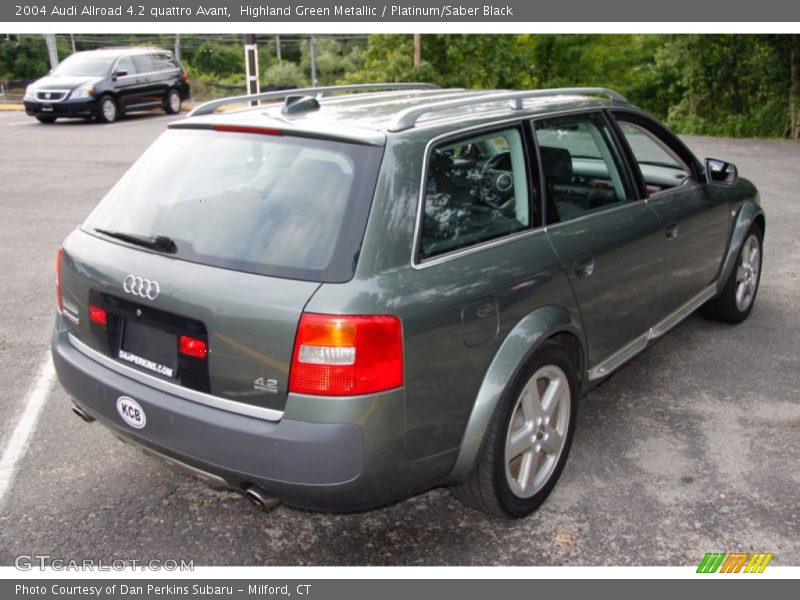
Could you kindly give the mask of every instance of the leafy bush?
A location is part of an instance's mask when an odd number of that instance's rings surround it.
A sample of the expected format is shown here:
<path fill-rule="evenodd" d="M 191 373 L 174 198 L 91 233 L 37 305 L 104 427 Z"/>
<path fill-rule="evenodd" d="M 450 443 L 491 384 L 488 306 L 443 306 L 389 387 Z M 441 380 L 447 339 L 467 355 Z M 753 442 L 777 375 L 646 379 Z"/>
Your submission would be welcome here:
<path fill-rule="evenodd" d="M 294 63 L 286 61 L 281 61 L 273 64 L 264 72 L 261 78 L 262 84 L 279 88 L 300 87 L 307 85 L 307 80 L 305 75 L 300 66 Z"/>

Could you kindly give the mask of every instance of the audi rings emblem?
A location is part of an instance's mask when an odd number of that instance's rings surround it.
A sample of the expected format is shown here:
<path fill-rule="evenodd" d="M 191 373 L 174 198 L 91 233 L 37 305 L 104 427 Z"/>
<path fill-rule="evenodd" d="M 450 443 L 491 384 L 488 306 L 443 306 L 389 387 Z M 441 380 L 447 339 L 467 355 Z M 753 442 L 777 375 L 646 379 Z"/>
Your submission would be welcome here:
<path fill-rule="evenodd" d="M 148 299 L 152 301 L 156 299 L 161 291 L 157 281 L 144 278 L 132 275 L 127 275 L 123 282 L 123 289 L 126 293 Z"/>

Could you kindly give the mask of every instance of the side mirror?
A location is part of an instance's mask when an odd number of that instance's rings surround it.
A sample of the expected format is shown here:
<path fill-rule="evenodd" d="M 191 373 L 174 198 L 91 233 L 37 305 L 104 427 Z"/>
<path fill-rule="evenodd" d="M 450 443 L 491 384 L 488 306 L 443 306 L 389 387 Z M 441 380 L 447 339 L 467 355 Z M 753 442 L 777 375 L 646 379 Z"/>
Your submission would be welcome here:
<path fill-rule="evenodd" d="M 126 70 L 118 70 L 114 72 L 113 77 L 115 79 L 118 77 L 122 77 L 128 75 L 128 71 Z"/>
<path fill-rule="evenodd" d="M 705 158 L 705 165 L 708 182 L 732 186 L 738 181 L 738 171 L 734 164 L 720 160 L 711 158 Z"/>

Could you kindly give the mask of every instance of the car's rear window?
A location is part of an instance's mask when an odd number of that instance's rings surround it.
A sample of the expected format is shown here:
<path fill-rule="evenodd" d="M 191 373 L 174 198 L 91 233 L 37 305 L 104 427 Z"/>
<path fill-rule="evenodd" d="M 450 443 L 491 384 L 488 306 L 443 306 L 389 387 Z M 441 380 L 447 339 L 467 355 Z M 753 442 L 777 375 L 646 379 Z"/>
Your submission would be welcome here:
<path fill-rule="evenodd" d="M 83 224 L 86 231 L 104 230 L 145 237 L 165 236 L 175 241 L 177 259 L 268 275 L 323 282 L 343 282 L 352 278 L 373 194 L 382 153 L 379 147 L 298 137 L 192 129 L 175 129 L 165 132 L 128 171 Z"/>

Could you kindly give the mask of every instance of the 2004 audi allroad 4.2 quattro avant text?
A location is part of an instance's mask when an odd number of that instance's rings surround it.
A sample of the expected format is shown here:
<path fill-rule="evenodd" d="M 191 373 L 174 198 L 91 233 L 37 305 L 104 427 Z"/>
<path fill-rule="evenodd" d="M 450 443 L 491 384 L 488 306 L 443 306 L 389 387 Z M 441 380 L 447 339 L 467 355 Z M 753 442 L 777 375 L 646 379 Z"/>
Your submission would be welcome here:
<path fill-rule="evenodd" d="M 444 484 L 469 506 L 513 518 L 527 515 L 547 497 L 563 468 L 573 436 L 578 398 L 698 308 L 709 317 L 735 324 L 749 316 L 758 288 L 765 224 L 756 189 L 728 163 L 710 158 L 702 165 L 670 131 L 609 89 L 585 88 L 514 92 L 446 90 L 423 84 L 385 84 L 297 90 L 210 102 L 172 124 L 63 244 L 58 254 L 58 319 L 51 346 L 59 378 L 84 420 L 100 420 L 120 436 L 214 481 L 244 491 L 254 502 L 268 507 L 280 500 L 302 507 L 345 510 L 374 507 Z M 256 99 L 265 104 L 215 115 L 219 106 Z"/>

